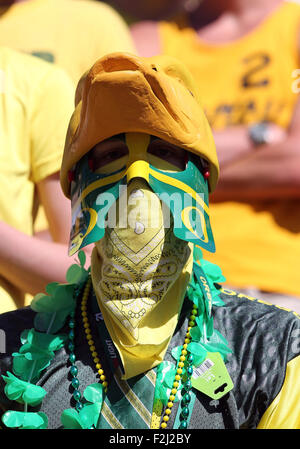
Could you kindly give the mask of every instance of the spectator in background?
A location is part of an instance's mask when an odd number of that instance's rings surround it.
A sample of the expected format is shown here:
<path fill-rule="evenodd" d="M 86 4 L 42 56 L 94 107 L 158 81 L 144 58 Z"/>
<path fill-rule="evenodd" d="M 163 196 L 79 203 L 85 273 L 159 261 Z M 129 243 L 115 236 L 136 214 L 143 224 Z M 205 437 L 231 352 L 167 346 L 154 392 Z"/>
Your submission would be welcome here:
<path fill-rule="evenodd" d="M 66 269 L 71 262 L 67 256 L 66 224 L 68 207 L 59 187 L 59 170 L 67 126 L 73 106 L 73 89 L 71 81 L 59 70 L 13 52 L 1 49 L 1 74 L 5 79 L 6 90 L 0 93 L 5 100 L 1 104 L 1 158 L 2 184 L 0 215 L 1 238 L 0 249 L 0 312 L 23 306 L 32 296 L 24 296 L 25 291 L 34 294 L 52 279 L 64 282 Z M 0 0 L 0 45 L 29 53 L 56 64 L 67 72 L 75 84 L 83 73 L 98 58 L 108 52 L 134 50 L 133 42 L 125 22 L 111 7 L 106 4 L 84 0 L 30 0 L 26 1 Z M 36 217 L 31 212 L 36 185 L 42 207 L 38 207 L 38 202 L 34 203 L 39 212 Z"/>
<path fill-rule="evenodd" d="M 118 51 L 134 51 L 134 46 L 128 29 L 123 19 L 110 6 L 105 3 L 87 0 L 0 0 L 0 45 L 5 46 L 40 57 L 65 69 L 76 85 L 81 76 L 91 65 L 96 59 L 107 53 Z M 42 238 L 49 239 L 48 224 L 42 207 L 40 207 L 34 226 L 34 231 Z"/>
<path fill-rule="evenodd" d="M 24 306 L 24 292 L 34 294 L 43 289 L 47 283 L 53 280 L 64 282 L 66 269 L 71 262 L 67 254 L 68 235 L 66 229 L 70 222 L 68 202 L 61 193 L 59 185 L 59 173 L 67 126 L 73 109 L 74 88 L 72 82 L 63 70 L 32 56 L 20 53 L 14 50 L 0 47 L 0 98 L 0 215 L 0 311 L 3 312 Z M 33 211 L 35 204 L 35 192 L 37 193 L 46 213 L 50 226 L 52 241 L 41 240 L 33 235 Z"/>
<path fill-rule="evenodd" d="M 35 55 L 54 63 L 66 70 L 76 85 L 82 75 L 92 64 L 98 58 L 108 53 L 116 51 L 129 51 L 134 52 L 134 46 L 129 31 L 121 16 L 108 5 L 102 2 L 87 0 L 26 0 L 22 1 L 14 0 L 0 0 L 0 45 L 9 47 Z"/>
<path fill-rule="evenodd" d="M 138 18 L 168 18 L 178 13 L 177 19 L 167 20 L 142 21 L 132 25 L 132 33 L 139 53 L 144 56 L 162 53 L 176 57 L 186 64 L 198 82 L 206 113 L 213 130 L 221 167 L 221 176 L 218 187 L 212 198 L 211 213 L 215 233 L 217 252 L 215 256 L 205 255 L 207 259 L 222 266 L 229 285 L 276 304 L 300 311 L 299 259 L 300 255 L 300 153 L 299 149 L 300 127 L 300 110 L 296 76 L 299 63 L 300 6 L 294 2 L 278 0 L 240 0 L 166 1 L 161 4 L 161 10 L 150 10 L 149 2 L 118 0 L 110 2 L 133 15 L 136 3 Z"/>

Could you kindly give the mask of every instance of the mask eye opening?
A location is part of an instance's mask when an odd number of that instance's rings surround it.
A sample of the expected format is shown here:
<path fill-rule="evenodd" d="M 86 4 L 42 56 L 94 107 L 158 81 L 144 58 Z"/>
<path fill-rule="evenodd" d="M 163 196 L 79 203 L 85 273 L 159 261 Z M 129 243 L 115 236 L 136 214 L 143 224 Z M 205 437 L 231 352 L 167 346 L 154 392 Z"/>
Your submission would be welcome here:
<path fill-rule="evenodd" d="M 189 159 L 192 161 L 202 174 L 205 179 L 208 179 L 210 175 L 210 169 L 209 171 L 210 166 L 209 162 L 205 159 L 194 154 L 189 153 L 191 154 L 190 155 Z"/>
<path fill-rule="evenodd" d="M 154 136 L 151 136 L 150 143 L 147 150 L 148 156 L 151 160 L 151 156 L 154 156 L 159 159 L 169 164 L 175 168 L 181 171 L 185 171 L 188 160 L 188 154 L 186 150 L 182 148 L 164 140 Z"/>
<path fill-rule="evenodd" d="M 118 161 L 124 158 L 129 155 L 129 151 L 125 141 L 125 134 L 119 134 L 98 143 L 92 147 L 88 154 L 88 165 L 90 170 L 95 173 L 100 172 L 105 169 L 105 167 L 113 163 L 118 164 Z"/>

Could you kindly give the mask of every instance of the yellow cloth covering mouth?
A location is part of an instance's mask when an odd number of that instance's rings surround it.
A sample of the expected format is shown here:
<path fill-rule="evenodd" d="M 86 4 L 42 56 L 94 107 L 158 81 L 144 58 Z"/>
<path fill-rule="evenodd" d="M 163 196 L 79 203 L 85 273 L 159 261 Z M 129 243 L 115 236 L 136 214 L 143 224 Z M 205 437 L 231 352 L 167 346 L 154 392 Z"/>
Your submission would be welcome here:
<path fill-rule="evenodd" d="M 123 379 L 128 379 L 154 367 L 162 361 L 177 324 L 185 294 L 192 273 L 193 263 L 193 250 L 192 245 L 176 238 L 172 230 L 164 227 L 165 223 L 159 200 L 143 179 L 135 178 L 130 184 L 126 195 L 135 200 L 128 203 L 128 214 L 131 218 L 131 223 L 125 228 L 122 224 L 122 212 L 117 215 L 114 229 L 107 229 L 104 238 L 96 243 L 92 253 L 91 266 L 91 274 L 94 291 L 109 334 L 119 353 L 124 371 Z M 138 233 L 136 225 L 139 224 Z"/>
<path fill-rule="evenodd" d="M 121 133 L 132 132 L 149 134 L 158 137 L 193 153 L 207 160 L 210 166 L 209 188 L 213 192 L 217 182 L 219 171 L 217 156 L 212 133 L 204 113 L 200 105 L 199 97 L 196 86 L 188 70 L 176 59 L 165 56 L 160 56 L 145 58 L 126 53 L 112 53 L 98 60 L 88 72 L 84 74 L 77 86 L 75 102 L 76 106 L 68 128 L 61 171 L 61 184 L 65 195 L 69 197 L 69 187 L 68 172 L 76 163 L 98 143 L 108 138 Z"/>

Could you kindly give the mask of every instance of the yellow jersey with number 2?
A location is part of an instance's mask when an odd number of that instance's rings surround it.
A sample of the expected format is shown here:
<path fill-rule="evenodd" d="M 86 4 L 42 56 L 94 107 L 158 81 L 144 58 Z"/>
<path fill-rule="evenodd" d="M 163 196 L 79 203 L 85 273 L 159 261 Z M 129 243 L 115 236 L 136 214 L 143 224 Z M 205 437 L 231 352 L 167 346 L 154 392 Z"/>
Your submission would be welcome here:
<path fill-rule="evenodd" d="M 199 85 L 205 111 L 213 129 L 218 130 L 237 125 L 246 125 L 265 120 L 273 122 L 285 128 L 289 126 L 298 97 L 297 69 L 299 65 L 299 56 L 300 5 L 292 2 L 282 2 L 279 7 L 252 31 L 238 40 L 220 45 L 207 44 L 201 40 L 193 29 L 173 23 L 162 22 L 159 26 L 159 32 L 163 53 L 176 57 L 187 65 Z M 299 268 L 300 246 L 300 212 L 299 201 L 294 199 L 280 200 L 251 201 L 228 201 L 210 205 L 212 227 L 216 243 L 216 254 L 205 253 L 205 258 L 221 266 L 228 283 L 238 288 L 253 286 L 263 290 L 300 296 Z"/>

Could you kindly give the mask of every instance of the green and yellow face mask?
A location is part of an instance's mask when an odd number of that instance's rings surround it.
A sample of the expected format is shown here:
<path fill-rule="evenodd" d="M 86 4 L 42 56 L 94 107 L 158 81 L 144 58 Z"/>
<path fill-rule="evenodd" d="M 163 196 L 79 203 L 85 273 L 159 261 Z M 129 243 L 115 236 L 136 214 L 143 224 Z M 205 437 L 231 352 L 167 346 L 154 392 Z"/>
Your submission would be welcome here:
<path fill-rule="evenodd" d="M 87 245 L 101 240 L 104 236 L 106 227 L 114 228 L 117 212 L 115 208 L 119 207 L 118 215 L 124 218 L 123 228 L 130 226 L 130 218 L 127 213 L 127 204 L 117 200 L 126 196 L 121 194 L 133 178 L 143 178 L 161 201 L 164 213 L 164 224 L 165 228 L 172 226 L 174 234 L 177 238 L 197 245 L 211 252 L 215 251 L 214 241 L 209 218 L 208 195 L 208 182 L 203 173 L 206 167 L 202 160 L 188 151 L 148 134 L 131 132 L 117 135 L 94 146 L 76 165 L 71 175 L 72 223 L 69 251 L 70 256 Z M 151 216 L 149 220 L 151 226 Z"/>
<path fill-rule="evenodd" d="M 125 379 L 144 372 L 162 361 L 175 327 L 193 270 L 193 243 L 212 252 L 215 248 L 209 219 L 208 194 L 216 188 L 219 171 L 217 156 L 212 133 L 202 108 L 197 85 L 188 71 L 179 61 L 164 55 L 146 58 L 126 53 L 113 53 L 100 58 L 78 83 L 75 99 L 75 109 L 69 124 L 60 175 L 63 192 L 72 202 L 72 226 L 70 244 L 70 255 L 94 241 L 91 263 L 91 275 L 94 291 L 108 331 L 121 356 Z"/>

